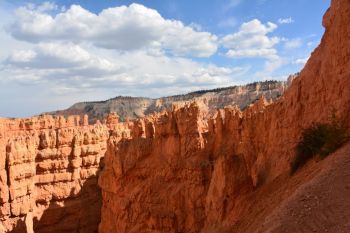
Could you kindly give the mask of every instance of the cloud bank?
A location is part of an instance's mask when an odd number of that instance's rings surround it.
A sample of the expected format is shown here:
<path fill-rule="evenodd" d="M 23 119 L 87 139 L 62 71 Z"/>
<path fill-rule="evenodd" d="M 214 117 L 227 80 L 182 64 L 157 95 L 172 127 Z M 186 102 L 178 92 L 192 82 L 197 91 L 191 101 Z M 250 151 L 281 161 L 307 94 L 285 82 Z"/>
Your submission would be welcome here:
<path fill-rule="evenodd" d="M 109 98 L 118 95 L 148 96 L 153 97 L 183 93 L 196 90 L 241 84 L 246 82 L 271 78 L 274 71 L 286 63 L 277 47 L 281 44 L 285 50 L 298 48 L 303 45 L 301 39 L 288 39 L 276 36 L 277 24 L 253 19 L 236 27 L 240 23 L 233 18 L 228 18 L 226 22 L 218 23 L 219 27 L 228 29 L 229 33 L 218 35 L 204 30 L 205 26 L 192 22 L 188 25 L 178 20 L 164 18 L 159 12 L 139 4 L 107 8 L 97 13 L 88 10 L 79 5 L 72 5 L 67 8 L 51 2 L 45 2 L 41 5 L 29 4 L 16 8 L 11 14 L 7 13 L 0 25 L 0 42 L 7 44 L 0 53 L 1 92 L 8 97 L 9 93 L 8 87 L 18 90 L 18 95 L 26 99 L 30 96 L 38 102 L 48 101 L 42 105 L 51 106 L 53 99 L 63 99 L 67 105 L 78 100 Z M 230 9 L 236 7 L 244 2 L 235 0 L 230 2 Z M 262 64 L 259 72 L 252 68 L 257 60 Z M 292 19 L 279 19 L 278 24 L 291 23 Z M 304 59 L 290 62 L 295 65 L 303 65 Z M 249 58 L 249 65 L 241 61 Z M 214 61 L 226 59 L 224 63 Z"/>
<path fill-rule="evenodd" d="M 78 5 L 73 5 L 66 11 L 52 16 L 45 11 L 55 9 L 47 3 L 36 8 L 22 7 L 16 10 L 16 21 L 8 27 L 8 30 L 13 37 L 20 40 L 36 43 L 47 41 L 65 41 L 76 43 L 89 42 L 98 47 L 117 50 L 126 51 L 148 48 L 167 50 L 176 55 L 191 55 L 201 57 L 207 57 L 215 53 L 217 49 L 217 37 L 210 33 L 197 31 L 191 27 L 183 25 L 181 21 L 164 19 L 157 11 L 147 8 L 142 5 L 133 3 L 129 6 L 124 6 L 105 9 L 98 14 L 94 14 Z"/>

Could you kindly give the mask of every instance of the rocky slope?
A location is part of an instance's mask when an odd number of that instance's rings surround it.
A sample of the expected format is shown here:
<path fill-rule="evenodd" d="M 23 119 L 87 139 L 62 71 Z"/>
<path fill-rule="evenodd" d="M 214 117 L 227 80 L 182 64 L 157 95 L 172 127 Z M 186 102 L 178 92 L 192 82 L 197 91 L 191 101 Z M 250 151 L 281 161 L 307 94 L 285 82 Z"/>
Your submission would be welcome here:
<path fill-rule="evenodd" d="M 345 190 L 349 184 L 347 180 L 338 181 L 330 190 L 326 185 L 332 184 L 336 177 L 344 178 L 348 176 L 347 166 L 336 168 L 341 162 L 333 163 L 334 174 L 324 170 L 317 175 L 310 170 L 298 179 L 289 175 L 289 165 L 294 153 L 294 149 L 303 128 L 310 126 L 314 122 L 326 122 L 334 114 L 346 127 L 350 127 L 350 27 L 345 26 L 350 22 L 350 0 L 332 0 L 332 5 L 324 17 L 323 24 L 326 30 L 320 45 L 313 53 L 305 67 L 282 97 L 272 104 L 263 98 L 254 105 L 242 112 L 237 108 L 229 107 L 219 111 L 214 119 L 204 120 L 198 104 L 177 108 L 139 120 L 134 125 L 129 138 L 122 137 L 117 134 L 109 139 L 105 168 L 99 179 L 103 197 L 102 216 L 98 232 L 274 232 L 330 232 L 349 232 L 350 210 L 343 207 L 338 202 L 350 202 L 350 196 L 337 194 Z M 322 198 L 322 205 L 316 206 L 315 211 L 332 210 L 330 214 L 314 213 L 310 212 L 312 206 L 296 204 L 298 200 L 309 193 L 313 197 L 317 194 L 317 190 L 328 190 L 328 194 L 317 196 Z M 350 148 L 345 147 L 339 161 L 348 163 L 350 156 Z M 335 201 L 331 197 L 343 199 Z M 326 174 L 335 176 L 330 179 Z M 310 222 L 301 226 L 297 224 Z M 287 213 L 297 214 L 291 216 Z"/>
<path fill-rule="evenodd" d="M 181 95 L 165 97 L 154 99 L 138 97 L 118 97 L 104 101 L 94 102 L 87 102 L 77 103 L 65 110 L 48 113 L 48 114 L 68 116 L 71 115 L 88 115 L 91 123 L 93 123 L 97 120 L 103 120 L 110 112 L 115 112 L 119 115 L 121 120 L 140 118 L 155 112 L 160 112 L 169 108 L 174 104 L 178 105 L 182 105 L 187 102 L 194 101 L 201 105 L 202 111 L 208 112 L 208 116 L 211 116 L 218 108 L 222 108 L 229 105 L 237 105 L 242 109 L 246 107 L 264 95 L 269 100 L 274 100 L 283 94 L 288 85 L 289 82 L 279 81 L 266 81 L 249 84 L 244 86 L 238 86 L 193 92 L 185 95 Z M 293 75 L 288 79 L 290 80 L 297 75 Z"/>

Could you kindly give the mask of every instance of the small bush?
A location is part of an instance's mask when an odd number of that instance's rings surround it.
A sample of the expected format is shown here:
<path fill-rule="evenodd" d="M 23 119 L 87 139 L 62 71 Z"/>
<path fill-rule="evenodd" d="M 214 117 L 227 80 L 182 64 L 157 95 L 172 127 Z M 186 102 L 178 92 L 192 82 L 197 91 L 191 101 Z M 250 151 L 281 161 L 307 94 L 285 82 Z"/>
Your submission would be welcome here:
<path fill-rule="evenodd" d="M 297 169 L 301 167 L 309 160 L 315 156 L 320 156 L 321 160 L 336 150 L 349 139 L 349 137 L 344 127 L 335 121 L 332 121 L 332 123 L 315 123 L 310 127 L 306 129 L 302 132 L 301 138 L 296 148 L 296 155 L 294 160 L 291 165 L 291 170 L 293 174 Z"/>

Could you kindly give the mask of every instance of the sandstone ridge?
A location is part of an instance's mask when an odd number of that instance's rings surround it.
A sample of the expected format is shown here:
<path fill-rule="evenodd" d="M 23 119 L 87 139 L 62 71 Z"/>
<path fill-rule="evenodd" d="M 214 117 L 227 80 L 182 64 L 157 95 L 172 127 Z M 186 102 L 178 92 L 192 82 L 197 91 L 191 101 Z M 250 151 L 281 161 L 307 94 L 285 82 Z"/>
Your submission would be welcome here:
<path fill-rule="evenodd" d="M 42 233 L 61 232 L 98 232 L 102 233 L 121 232 L 184 232 L 188 233 L 207 232 L 350 232 L 350 189 L 348 185 L 350 164 L 350 145 L 346 145 L 328 158 L 320 162 L 312 161 L 294 175 L 289 175 L 289 165 L 302 130 L 315 122 L 325 122 L 333 115 L 350 129 L 350 27 L 346 27 L 350 22 L 350 0 L 332 0 L 331 7 L 324 16 L 323 23 L 326 30 L 319 47 L 315 50 L 304 68 L 281 97 L 273 102 L 263 96 L 242 111 L 240 107 L 226 107 L 208 114 L 208 108 L 200 101 L 175 104 L 172 108 L 131 121 L 119 122 L 117 114 L 109 114 L 104 121 L 89 125 L 88 117 L 71 116 L 67 118 L 61 117 L 43 116 L 26 119 L 0 119 L 0 232 L 38 232 Z"/>
<path fill-rule="evenodd" d="M 104 101 L 77 103 L 65 110 L 48 113 L 54 115 L 59 115 L 68 116 L 73 114 L 76 115 L 89 115 L 90 123 L 94 123 L 97 120 L 103 120 L 110 112 L 116 112 L 120 117 L 122 121 L 129 119 L 134 119 L 146 116 L 155 112 L 160 112 L 170 108 L 173 104 L 178 105 L 182 105 L 195 100 L 201 107 L 202 111 L 206 112 L 208 116 L 212 116 L 216 109 L 231 105 L 237 105 L 242 109 L 254 102 L 262 96 L 264 96 L 269 100 L 274 100 L 281 96 L 290 82 L 278 81 L 266 81 L 264 82 L 257 82 L 241 86 L 237 86 L 208 90 L 204 90 L 181 95 L 172 96 L 155 99 L 139 97 L 126 97 L 120 96 Z M 289 80 L 297 76 L 295 75 L 291 75 Z"/>
<path fill-rule="evenodd" d="M 40 232 L 95 232 L 100 219 L 101 196 L 97 184 L 97 177 L 106 148 L 106 141 L 109 137 L 107 126 L 98 124 L 89 127 L 87 116 L 80 120 L 80 116 L 73 116 L 66 119 L 62 117 L 41 116 L 28 119 L 0 119 L 0 191 L 0 217 L 1 221 L 0 232 Z"/>

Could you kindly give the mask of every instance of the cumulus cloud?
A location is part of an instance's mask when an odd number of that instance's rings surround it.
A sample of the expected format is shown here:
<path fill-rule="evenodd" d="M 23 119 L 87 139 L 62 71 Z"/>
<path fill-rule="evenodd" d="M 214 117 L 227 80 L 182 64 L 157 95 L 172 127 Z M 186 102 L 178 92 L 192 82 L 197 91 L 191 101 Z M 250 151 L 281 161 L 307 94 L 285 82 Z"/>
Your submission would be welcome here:
<path fill-rule="evenodd" d="M 25 4 L 25 8 L 29 9 L 30 10 L 34 10 L 38 12 L 47 12 L 55 10 L 59 9 L 58 8 L 58 6 L 53 2 L 46 1 L 41 4 L 42 5 L 38 5 L 31 3 L 29 3 Z"/>
<path fill-rule="evenodd" d="M 14 51 L 6 60 L 3 68 L 8 74 L 9 79 L 19 81 L 25 84 L 33 84 L 49 82 L 53 83 L 57 83 L 60 90 L 96 89 L 112 89 L 117 87 L 130 88 L 131 93 L 137 89 L 144 89 L 145 93 L 148 88 L 157 88 L 170 87 L 191 90 L 197 87 L 208 88 L 218 86 L 232 85 L 234 82 L 232 76 L 240 77 L 248 69 L 237 67 L 232 68 L 224 67 L 220 67 L 210 64 L 202 64 L 186 58 L 176 57 L 169 57 L 165 55 L 160 55 L 156 57 L 149 55 L 148 51 L 133 51 L 122 53 L 117 53 L 109 54 L 108 51 L 101 51 L 94 53 L 92 48 L 85 45 L 86 48 L 72 43 L 41 43 L 36 45 L 34 49 Z M 160 95 L 158 93 L 147 93 L 152 94 Z"/>
<path fill-rule="evenodd" d="M 290 18 L 279 18 L 278 21 L 279 24 L 290 24 L 294 22 L 295 21 L 291 18 L 293 17 L 288 17 Z"/>
<path fill-rule="evenodd" d="M 250 67 L 223 67 L 208 63 L 196 61 L 183 55 L 197 56 L 208 56 L 217 51 L 218 42 L 216 36 L 206 32 L 201 32 L 202 28 L 194 23 L 190 26 L 186 26 L 180 21 L 165 19 L 156 11 L 137 4 L 106 9 L 98 14 L 92 13 L 77 5 L 72 5 L 66 10 L 62 12 L 60 7 L 50 3 L 45 3 L 40 6 L 31 5 L 18 8 L 15 13 L 17 18 L 6 30 L 15 38 L 25 42 L 27 46 L 21 47 L 10 52 L 1 63 L 1 73 L 5 78 L 1 82 L 19 83 L 24 86 L 28 86 L 31 90 L 38 86 L 47 86 L 53 94 L 86 93 L 110 93 L 132 95 L 159 96 L 237 84 L 248 71 Z"/>
<path fill-rule="evenodd" d="M 52 16 L 45 11 L 48 9 L 53 9 L 51 5 L 43 5 L 35 8 L 29 7 L 21 7 L 16 10 L 16 20 L 7 30 L 17 39 L 35 43 L 46 41 L 68 41 L 76 43 L 89 42 L 96 46 L 104 48 L 126 51 L 153 47 L 168 50 L 177 55 L 185 55 L 187 54 L 200 57 L 207 57 L 215 53 L 217 49 L 217 37 L 208 32 L 199 31 L 189 26 L 185 26 L 181 21 L 164 19 L 157 11 L 138 4 L 132 4 L 129 6 L 123 6 L 105 9 L 98 14 L 94 14 L 78 5 L 73 5 L 67 10 Z"/>
<path fill-rule="evenodd" d="M 84 49 L 76 45 L 68 44 L 68 45 L 49 43 L 51 44 L 39 44 L 32 50 L 15 51 L 7 58 L 3 64 L 3 69 L 2 73 L 7 73 L 7 80 L 31 87 L 39 85 L 47 86 L 53 93 L 58 93 L 62 90 L 79 92 L 85 89 L 92 89 L 96 90 L 99 88 L 93 86 L 103 82 L 103 78 L 110 76 L 116 76 L 125 72 L 125 67 L 113 63 L 109 60 L 91 53 Z"/>
<path fill-rule="evenodd" d="M 266 24 L 261 23 L 257 18 L 253 20 L 245 23 L 243 23 L 240 27 L 238 32 L 228 35 L 222 38 L 221 42 L 224 47 L 228 49 L 226 56 L 234 58 L 247 58 L 260 57 L 270 59 L 274 59 L 278 58 L 277 51 L 274 47 L 281 40 L 277 37 L 270 37 L 266 34 L 273 32 L 277 27 L 277 25 L 270 22 Z"/>
<path fill-rule="evenodd" d="M 62 107 L 62 103 L 68 105 L 76 101 L 104 99 L 117 95 L 127 95 L 155 97 L 183 93 L 190 91 L 241 84 L 274 76 L 272 72 L 285 63 L 278 54 L 276 46 L 283 39 L 269 35 L 277 29 L 277 25 L 273 23 L 263 23 L 256 19 L 242 24 L 237 32 L 219 38 L 214 34 L 204 31 L 203 27 L 194 22 L 187 26 L 180 21 L 165 19 L 156 11 L 138 4 L 109 8 L 95 14 L 77 5 L 73 5 L 66 8 L 50 2 L 46 2 L 39 6 L 30 4 L 19 8 L 15 11 L 15 17 L 8 12 L 0 23 L 0 42 L 6 45 L 0 52 L 0 75 L 2 76 L 0 88 L 4 99 L 19 96 L 14 92 L 21 92 L 22 102 L 26 103 L 27 95 L 36 99 L 36 103 L 44 100 L 46 106 L 53 110 Z M 226 67 L 210 63 L 210 59 L 194 59 L 193 57 L 209 57 L 217 52 L 218 47 L 230 58 L 264 58 L 242 61 L 239 67 Z M 236 22 L 234 18 L 229 18 L 221 26 L 232 27 Z M 236 6 L 241 1 L 232 1 L 232 7 Z M 15 86 L 10 94 L 7 89 Z M 9 106 L 8 102 L 3 105 Z M 5 26 L 6 30 L 1 30 Z"/>
<path fill-rule="evenodd" d="M 36 7 L 37 11 L 41 12 L 45 12 L 55 10 L 59 9 L 58 8 L 58 6 L 53 2 L 44 2 L 44 3 Z M 35 10 L 35 5 L 34 8 Z"/>
<path fill-rule="evenodd" d="M 71 44 L 43 43 L 37 46 L 32 50 L 23 50 L 15 51 L 6 59 L 4 63 L 9 69 L 11 68 L 39 70 L 44 70 L 49 74 L 53 72 L 56 76 L 59 73 L 64 73 L 69 78 L 72 76 L 91 76 L 104 75 L 118 73 L 120 69 L 120 67 L 105 59 L 92 54 L 86 50 L 77 45 Z"/>

